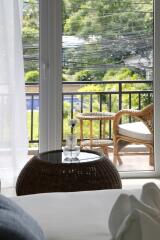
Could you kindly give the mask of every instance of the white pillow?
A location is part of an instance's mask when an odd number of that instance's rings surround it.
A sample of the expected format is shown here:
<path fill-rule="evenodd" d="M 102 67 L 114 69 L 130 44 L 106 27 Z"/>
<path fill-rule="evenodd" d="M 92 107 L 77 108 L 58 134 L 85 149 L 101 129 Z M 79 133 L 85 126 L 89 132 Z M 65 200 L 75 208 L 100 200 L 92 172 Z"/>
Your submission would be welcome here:
<path fill-rule="evenodd" d="M 141 200 L 146 204 L 152 207 L 158 209 L 156 210 L 160 211 L 160 190 L 156 184 L 152 182 L 148 183 L 144 185 L 143 186 L 141 196 Z"/>
<path fill-rule="evenodd" d="M 159 240 L 160 238 L 160 224 L 147 214 L 141 211 L 142 210 L 135 209 L 126 217 L 120 226 L 120 227 L 116 235 L 113 239 L 116 240 Z"/>
<path fill-rule="evenodd" d="M 154 219 L 154 221 L 156 221 L 160 223 L 160 214 L 158 210 L 157 212 L 157 209 L 151 207 L 143 203 L 138 200 L 132 195 L 121 194 L 118 198 L 113 207 L 110 214 L 108 224 L 110 231 L 113 237 L 116 236 L 117 233 L 123 221 L 135 210 L 139 210 L 144 213 L 148 215 Z"/>
<path fill-rule="evenodd" d="M 121 194 L 117 199 L 111 210 L 109 218 L 108 223 L 109 228 L 112 235 L 113 236 L 115 236 L 117 233 L 120 226 L 122 222 L 129 214 L 131 210 L 130 202 L 129 197 L 129 195 L 125 194 Z"/>

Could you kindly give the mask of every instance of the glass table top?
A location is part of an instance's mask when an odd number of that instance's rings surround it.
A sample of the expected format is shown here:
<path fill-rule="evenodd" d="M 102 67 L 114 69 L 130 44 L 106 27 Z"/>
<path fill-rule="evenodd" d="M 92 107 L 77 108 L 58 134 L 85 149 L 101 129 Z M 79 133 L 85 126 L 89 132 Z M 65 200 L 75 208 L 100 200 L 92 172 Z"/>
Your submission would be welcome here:
<path fill-rule="evenodd" d="M 52 151 L 41 153 L 35 157 L 37 157 L 39 161 L 40 160 L 54 164 L 69 163 L 76 163 L 85 162 L 89 162 L 101 159 L 102 155 L 100 153 L 92 151 L 81 151 L 78 157 L 77 158 L 69 159 L 65 157 L 62 150 L 54 150 L 56 151 Z"/>

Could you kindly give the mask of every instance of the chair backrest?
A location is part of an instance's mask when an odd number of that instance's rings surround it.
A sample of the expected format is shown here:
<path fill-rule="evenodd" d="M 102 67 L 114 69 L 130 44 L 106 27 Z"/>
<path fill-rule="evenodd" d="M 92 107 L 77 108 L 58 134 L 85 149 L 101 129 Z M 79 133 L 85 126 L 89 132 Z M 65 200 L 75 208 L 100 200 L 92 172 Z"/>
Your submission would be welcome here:
<path fill-rule="evenodd" d="M 153 134 L 154 125 L 153 127 L 154 121 L 154 106 L 155 105 L 151 104 L 142 109 L 139 117 L 141 118 L 150 130 Z"/>

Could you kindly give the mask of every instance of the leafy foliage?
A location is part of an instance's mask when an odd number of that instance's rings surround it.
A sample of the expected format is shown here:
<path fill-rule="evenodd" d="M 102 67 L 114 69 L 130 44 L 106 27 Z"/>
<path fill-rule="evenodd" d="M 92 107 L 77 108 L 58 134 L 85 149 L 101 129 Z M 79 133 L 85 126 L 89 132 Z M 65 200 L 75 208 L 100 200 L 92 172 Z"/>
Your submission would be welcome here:
<path fill-rule="evenodd" d="M 99 93 L 98 103 L 100 100 L 100 96 L 101 94 L 101 99 L 103 103 L 107 106 L 109 106 L 109 95 L 104 92 L 117 92 L 117 94 L 113 94 L 112 97 L 112 104 L 111 108 L 113 112 L 117 112 L 118 111 L 119 93 L 119 85 L 116 83 L 110 83 L 108 84 L 103 84 L 99 85 L 94 84 L 86 85 L 80 88 L 78 92 L 91 92 L 89 93 L 95 92 L 99 92 L 100 94 Z M 132 81 L 137 80 L 141 77 L 141 75 L 127 68 L 122 68 L 118 70 L 114 69 L 107 71 L 105 75 L 103 80 L 113 81 L 116 80 L 128 80 Z M 147 90 L 151 89 L 151 85 L 144 83 L 139 83 L 135 84 L 123 83 L 122 86 L 122 91 L 133 91 L 139 89 Z M 127 94 L 122 94 L 122 101 L 123 105 L 122 108 L 129 108 L 129 95 Z M 132 94 L 132 101 L 131 103 L 133 108 L 135 108 L 138 106 L 139 102 L 138 94 Z M 144 94 L 142 97 L 141 101 L 142 107 L 148 105 L 152 99 L 148 99 L 148 95 Z M 97 105 L 97 100 L 93 101 L 95 100 L 93 98 L 92 105 Z M 89 100 L 88 98 L 88 102 L 86 102 L 89 106 Z M 108 110 L 108 107 L 104 109 Z"/>
<path fill-rule="evenodd" d="M 138 2 L 134 0 L 128 0 L 122 1 L 116 0 L 112 1 L 106 0 L 101 0 L 97 1 L 93 0 L 79 1 L 63 0 L 63 15 L 64 19 L 63 34 L 80 37 L 86 40 L 86 44 L 72 49 L 72 52 L 68 48 L 63 50 L 63 53 L 72 64 L 67 66 L 76 69 L 84 66 L 89 68 L 89 66 L 98 70 L 105 69 L 106 64 L 114 65 L 115 64 L 120 65 L 124 64 L 124 60 L 130 56 L 134 56 L 138 55 L 143 56 L 148 54 L 152 49 L 153 44 L 151 36 L 153 32 L 153 0 L 148 0 L 144 2 Z"/>
<path fill-rule="evenodd" d="M 75 80 L 78 81 L 97 81 L 97 80 L 101 81 L 104 74 L 104 72 L 102 72 L 94 70 L 81 70 L 83 71 L 76 72 L 75 76 Z"/>
<path fill-rule="evenodd" d="M 64 6 L 66 15 L 65 16 L 65 20 L 64 31 L 69 35 L 75 35 L 82 36 L 87 38 L 90 36 L 104 36 L 111 37 L 115 36 L 119 32 L 120 36 L 121 34 L 122 26 L 126 25 L 125 26 L 124 32 L 128 33 L 133 31 L 133 28 L 137 30 L 143 29 L 144 25 L 144 19 L 145 21 L 145 30 L 152 31 L 151 20 L 150 22 L 151 15 L 149 14 L 146 15 L 145 12 L 152 12 L 152 1 L 150 0 L 145 3 L 147 4 L 138 4 L 132 0 L 121 1 L 117 0 L 111 1 L 102 0 L 98 1 L 89 0 L 83 1 L 79 1 L 64 0 Z"/>
<path fill-rule="evenodd" d="M 122 1 L 116 0 L 112 1 L 106 0 L 63 0 L 62 12 L 63 22 L 63 35 L 74 36 L 80 37 L 86 40 L 86 44 L 79 46 L 67 48 L 63 49 L 63 55 L 66 60 L 66 69 L 70 69 L 74 74 L 81 69 L 86 68 L 90 69 L 94 67 L 96 71 L 103 72 L 106 70 L 105 64 L 123 64 L 123 60 L 129 56 L 138 54 L 143 55 L 145 51 L 150 51 L 152 48 L 152 40 L 149 38 L 153 31 L 153 7 L 152 0 L 147 0 L 141 3 L 134 0 L 128 0 Z M 39 17 L 38 0 L 27 0 L 23 12 L 23 34 L 24 54 L 27 58 L 30 57 L 30 58 L 34 57 L 37 62 L 38 60 L 38 50 L 33 47 L 38 46 L 39 39 Z M 29 64 L 26 60 L 25 65 L 25 71 L 28 71 L 38 69 L 38 64 Z"/>
<path fill-rule="evenodd" d="M 139 78 L 142 79 L 142 76 L 134 71 L 128 68 L 120 68 L 119 70 L 115 69 L 111 69 L 107 71 L 103 78 L 103 80 L 138 80 Z"/>
<path fill-rule="evenodd" d="M 37 82 L 38 84 L 39 78 L 39 72 L 35 70 L 36 71 L 29 71 L 25 73 L 25 81 L 28 82 L 32 83 Z"/>
<path fill-rule="evenodd" d="M 28 1 L 25 5 L 23 11 L 23 44 L 33 44 L 37 43 L 38 40 L 39 42 L 39 13 L 38 4 L 37 0 L 28 0 Z"/>
<path fill-rule="evenodd" d="M 39 48 L 38 50 L 39 42 L 39 12 L 38 1 L 36 0 L 29 0 L 24 2 L 23 13 L 23 18 L 22 33 L 24 61 L 25 72 L 26 72 L 33 70 L 37 70 L 38 72 L 39 66 Z"/>

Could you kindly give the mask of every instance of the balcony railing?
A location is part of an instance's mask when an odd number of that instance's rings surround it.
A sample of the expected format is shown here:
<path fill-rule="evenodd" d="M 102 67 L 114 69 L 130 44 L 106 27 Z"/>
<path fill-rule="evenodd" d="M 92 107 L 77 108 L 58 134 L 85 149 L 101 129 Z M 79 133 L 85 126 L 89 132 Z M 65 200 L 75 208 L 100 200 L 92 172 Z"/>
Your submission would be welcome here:
<path fill-rule="evenodd" d="M 64 139 L 65 133 L 65 121 L 71 118 L 75 118 L 77 113 L 84 112 L 105 111 L 116 112 L 123 108 L 131 108 L 140 109 L 151 102 L 152 102 L 153 98 L 153 81 L 135 80 L 137 81 L 107 81 L 69 82 L 63 82 L 63 108 L 63 134 L 62 138 Z M 29 139 L 29 143 L 38 143 L 38 127 L 39 105 L 39 93 L 27 93 L 27 108 Z M 102 91 L 76 91 L 85 85 L 92 85 L 99 85 L 112 86 L 112 90 Z M 109 123 L 108 136 L 112 139 L 112 134 L 111 123 Z M 146 89 L 141 90 L 141 84 L 146 84 Z M 101 124 L 99 124 L 99 136 L 101 136 Z M 136 90 L 132 90 L 132 85 L 136 86 Z M 73 88 L 74 85 L 74 90 L 68 90 Z M 127 84 L 127 89 L 124 88 Z"/>

